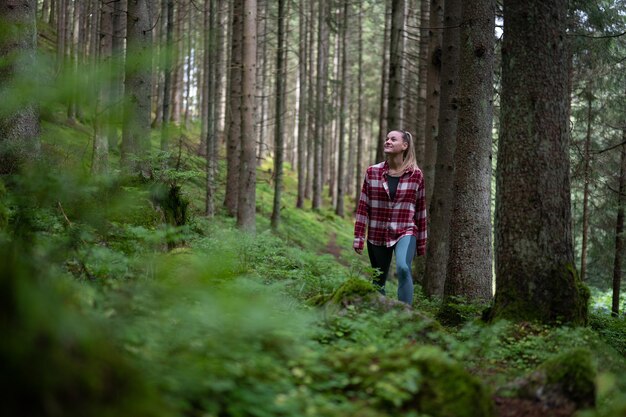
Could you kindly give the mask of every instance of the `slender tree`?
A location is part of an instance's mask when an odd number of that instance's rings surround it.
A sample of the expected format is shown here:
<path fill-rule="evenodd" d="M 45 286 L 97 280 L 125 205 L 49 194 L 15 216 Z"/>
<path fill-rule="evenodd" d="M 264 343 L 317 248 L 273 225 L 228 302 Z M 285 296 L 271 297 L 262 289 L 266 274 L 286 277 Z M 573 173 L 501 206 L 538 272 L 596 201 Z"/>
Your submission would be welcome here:
<path fill-rule="evenodd" d="M 581 323 L 586 321 L 588 293 L 580 283 L 574 266 L 571 221 L 568 147 L 569 95 L 568 48 L 566 36 L 567 2 L 563 0 L 548 2 L 535 0 L 523 2 L 504 0 L 504 28 L 500 131 L 496 180 L 495 244 L 496 298 L 492 313 L 496 317 L 507 317 L 515 319 Z"/>
<path fill-rule="evenodd" d="M 37 158 L 40 149 L 38 112 L 35 105 L 29 99 L 19 103 L 13 102 L 5 98 L 14 97 L 20 97 L 21 93 L 17 91 L 18 79 L 24 77 L 31 82 L 36 78 L 32 74 L 35 62 L 37 32 L 36 27 L 36 2 L 32 0 L 23 0 L 10 2 L 0 2 L 0 25 L 3 29 L 0 33 L 0 61 L 2 65 L 0 72 L 0 94 L 3 98 L 0 103 L 0 174 L 14 173 L 24 161 Z"/>
<path fill-rule="evenodd" d="M 363 123 L 364 99 L 363 76 L 363 6 L 360 1 L 358 4 L 358 49 L 357 53 L 358 57 L 358 100 L 357 123 L 357 129 L 356 142 L 357 140 L 356 163 L 355 182 L 354 186 L 355 194 L 355 202 L 357 202 L 354 206 L 353 211 L 356 212 L 360 191 L 360 185 L 363 180 L 363 156 L 364 150 Z"/>
<path fill-rule="evenodd" d="M 323 171 L 323 166 L 322 162 L 323 154 L 323 143 L 325 123 L 326 101 L 326 81 L 328 62 L 328 41 L 326 15 L 327 0 L 320 0 L 318 12 L 318 42 L 317 65 L 316 88 L 316 118 L 314 139 L 315 141 L 315 154 L 313 180 L 313 190 L 312 209 L 320 209 L 322 205 Z"/>
<path fill-rule="evenodd" d="M 582 236 L 581 256 L 580 277 L 583 281 L 586 275 L 588 243 L 589 217 L 589 191 L 591 168 L 591 155 L 590 151 L 591 147 L 592 125 L 593 119 L 593 91 L 592 82 L 589 80 L 585 93 L 587 104 L 587 128 L 585 140 L 583 160 L 584 158 L 583 179 L 584 183 L 583 190 L 583 213 Z"/>
<path fill-rule="evenodd" d="M 383 47 L 382 64 L 380 87 L 380 103 L 378 119 L 378 139 L 375 143 L 375 161 L 382 161 L 383 157 L 383 146 L 388 127 L 388 115 L 389 87 L 390 83 L 389 78 L 389 60 L 390 48 Z M 388 45 L 390 41 L 390 30 L 392 14 L 391 9 L 391 0 L 385 0 L 384 26 L 383 33 L 383 45 Z M 360 192 L 360 184 L 359 186 L 359 194 Z"/>
<path fill-rule="evenodd" d="M 442 81 L 441 86 L 440 111 L 437 150 L 433 191 L 429 214 L 430 222 L 423 288 L 426 294 L 430 296 L 442 297 L 447 271 L 449 244 L 449 235 L 452 206 L 454 199 L 453 189 L 454 183 L 454 155 L 456 146 L 458 113 L 459 104 L 458 100 L 460 33 L 459 27 L 461 20 L 462 0 L 446 0 L 444 14 L 444 29 L 442 41 L 441 76 Z"/>
<path fill-rule="evenodd" d="M 297 136 L 298 140 L 297 144 L 298 150 L 298 189 L 296 205 L 297 208 L 303 208 L 306 189 L 306 169 L 308 165 L 307 156 L 307 139 L 306 135 L 307 131 L 308 110 L 308 99 L 307 95 L 308 81 L 307 75 L 308 69 L 308 42 L 306 4 L 306 0 L 300 0 L 299 23 L 298 67 L 298 87 L 299 91 L 298 118 L 298 131 Z"/>
<path fill-rule="evenodd" d="M 420 21 L 419 54 L 418 79 L 417 128 L 415 135 L 416 154 L 418 165 L 423 166 L 425 161 L 425 146 L 426 110 L 426 106 L 428 66 L 429 36 L 428 38 L 429 29 L 430 1 L 424 0 L 420 0 Z"/>
<path fill-rule="evenodd" d="M 237 226 L 246 232 L 254 233 L 256 229 L 256 221 L 255 217 L 256 207 L 256 166 L 255 101 L 256 53 L 256 19 L 257 7 L 256 0 L 243 0 L 242 61 L 241 112 L 241 147 L 239 189 L 239 197 L 237 217 Z"/>
<path fill-rule="evenodd" d="M 402 61 L 403 57 L 404 17 L 406 5 L 404 0 L 392 0 L 391 15 L 390 40 L 389 48 L 390 52 L 389 65 L 389 86 L 387 116 L 387 130 L 402 128 L 403 118 L 403 101 L 404 97 L 403 84 L 403 74 Z"/>
<path fill-rule="evenodd" d="M 161 137 L 160 146 L 161 150 L 167 152 L 169 147 L 169 125 L 171 114 L 171 84 L 172 62 L 173 35 L 174 31 L 174 0 L 163 0 L 166 4 L 166 16 L 163 17 L 166 21 L 166 38 L 164 56 L 164 70 L 163 93 L 162 114 Z"/>
<path fill-rule="evenodd" d="M 615 230 L 615 246 L 613 270 L 612 295 L 612 315 L 616 317 L 619 315 L 620 293 L 621 286 L 622 264 L 624 253 L 624 209 L 626 197 L 626 128 L 622 128 L 622 135 L 623 143 L 621 146 L 620 171 L 618 193 L 618 205 Z"/>
<path fill-rule="evenodd" d="M 338 167 L 337 182 L 337 202 L 335 211 L 338 216 L 343 217 L 345 213 L 344 204 L 345 189 L 347 184 L 346 177 L 347 173 L 345 167 L 345 163 L 346 157 L 345 153 L 346 141 L 346 124 L 347 112 L 349 111 L 347 85 L 349 83 L 348 70 L 348 38 L 349 16 L 349 0 L 344 0 L 343 7 L 343 21 L 341 27 L 341 34 L 342 52 L 340 94 L 339 121 Z"/>
<path fill-rule="evenodd" d="M 286 0 L 278 0 L 278 27 L 276 57 L 275 87 L 276 91 L 275 116 L 274 147 L 274 173 L 275 177 L 274 186 L 274 190 L 273 209 L 271 219 L 271 227 L 276 230 L 280 223 L 281 197 L 283 182 L 284 137 L 285 125 L 284 115 L 285 111 L 286 90 L 286 83 L 285 58 L 286 54 L 285 43 L 285 36 L 286 14 L 285 12 Z"/>

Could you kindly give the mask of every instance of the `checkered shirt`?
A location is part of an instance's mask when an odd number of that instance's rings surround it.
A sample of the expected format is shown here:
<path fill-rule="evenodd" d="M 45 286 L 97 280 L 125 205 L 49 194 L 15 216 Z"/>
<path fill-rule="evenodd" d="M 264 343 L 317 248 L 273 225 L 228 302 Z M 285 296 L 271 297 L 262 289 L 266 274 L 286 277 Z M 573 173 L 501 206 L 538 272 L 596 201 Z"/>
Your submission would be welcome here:
<path fill-rule="evenodd" d="M 422 172 L 419 168 L 413 170 L 408 168 L 400 178 L 394 200 L 390 200 L 387 178 L 389 168 L 387 161 L 371 166 L 367 169 L 356 214 L 353 247 L 360 250 L 364 248 L 366 224 L 368 229 L 368 241 L 374 245 L 392 247 L 404 236 L 411 235 L 416 237 L 417 245 L 417 255 L 425 255 L 427 228 L 424 180 Z"/>

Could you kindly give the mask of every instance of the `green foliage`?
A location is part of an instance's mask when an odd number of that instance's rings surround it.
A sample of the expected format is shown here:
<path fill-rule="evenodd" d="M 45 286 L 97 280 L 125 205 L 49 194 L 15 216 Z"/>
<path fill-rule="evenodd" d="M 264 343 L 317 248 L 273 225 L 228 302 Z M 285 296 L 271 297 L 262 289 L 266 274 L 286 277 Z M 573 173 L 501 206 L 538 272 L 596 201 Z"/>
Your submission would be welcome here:
<path fill-rule="evenodd" d="M 600 336 L 604 340 L 618 352 L 623 356 L 626 357 L 626 319 L 624 316 L 616 317 L 611 317 L 610 314 L 599 312 L 595 312 L 590 315 L 590 325 Z"/>
<path fill-rule="evenodd" d="M 591 354 L 589 350 L 580 348 L 564 352 L 555 357 L 549 359 L 538 369 L 546 373 L 548 385 L 558 385 L 567 397 L 575 402 L 578 406 L 590 406 L 595 404 L 595 399 L 596 389 L 595 384 L 596 372 L 591 358 Z"/>

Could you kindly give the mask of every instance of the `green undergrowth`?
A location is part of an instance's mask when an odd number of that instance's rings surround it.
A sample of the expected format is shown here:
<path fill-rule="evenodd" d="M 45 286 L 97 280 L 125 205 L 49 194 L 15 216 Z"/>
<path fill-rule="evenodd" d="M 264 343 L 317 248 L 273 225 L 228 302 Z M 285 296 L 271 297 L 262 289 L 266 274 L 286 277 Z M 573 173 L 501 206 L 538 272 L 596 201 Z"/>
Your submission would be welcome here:
<path fill-rule="evenodd" d="M 3 415 L 35 415 L 19 410 L 23 393 L 34 393 L 32 405 L 37 415 L 274 416 L 408 416 L 423 417 L 490 416 L 493 412 L 492 395 L 506 391 L 505 387 L 542 369 L 558 380 L 575 380 L 577 367 L 557 359 L 564 352 L 589 352 L 573 360 L 597 372 L 580 374 L 595 382 L 597 408 L 584 416 L 616 416 L 626 399 L 625 330 L 622 321 L 594 312 L 590 327 L 547 326 L 534 323 L 501 321 L 486 325 L 480 318 L 483 306 L 457 301 L 450 321 L 442 319 L 439 303 L 425 298 L 417 285 L 413 308 L 395 301 L 393 282 L 384 298 L 370 283 L 372 273 L 365 256 L 356 256 L 351 248 L 352 220 L 339 218 L 330 210 L 295 209 L 294 173 L 287 171 L 279 229 L 273 232 L 269 227 L 274 181 L 265 164 L 258 169 L 256 236 L 241 233 L 221 210 L 222 193 L 217 195 L 218 216 L 210 220 L 203 216 L 203 181 L 197 172 L 201 159 L 191 154 L 178 169 L 164 170 L 157 160 L 152 179 L 127 178 L 118 174 L 92 180 L 81 161 L 75 161 L 62 169 L 41 169 L 3 180 L 0 187 L 0 240 L 4 271 L 0 275 L 0 290 L 3 333 L 13 336 L 12 343 L 1 347 L 3 377 L 14 383 L 16 401 L 3 404 Z M 76 132 L 64 137 L 65 131 L 78 128 L 56 124 L 47 130 L 59 143 L 47 142 L 50 158 L 58 162 L 73 155 L 62 153 L 71 140 L 76 150 L 85 146 L 86 135 Z M 165 214 L 166 205 L 159 199 L 177 186 L 188 214 L 180 225 Z M 223 193 L 224 169 L 221 165 L 217 188 Z"/>

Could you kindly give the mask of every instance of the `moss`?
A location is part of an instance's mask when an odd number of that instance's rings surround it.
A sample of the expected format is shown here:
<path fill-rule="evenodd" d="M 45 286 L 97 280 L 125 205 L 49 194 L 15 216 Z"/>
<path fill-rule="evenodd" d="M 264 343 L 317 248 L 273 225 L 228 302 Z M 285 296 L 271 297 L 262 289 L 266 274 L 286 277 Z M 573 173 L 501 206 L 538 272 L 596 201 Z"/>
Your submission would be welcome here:
<path fill-rule="evenodd" d="M 436 315 L 437 320 L 443 324 L 449 326 L 459 326 L 469 321 L 479 318 L 481 318 L 486 307 L 484 304 L 476 303 L 472 303 L 460 297 L 452 297 L 449 299 L 444 301 Z"/>
<path fill-rule="evenodd" d="M 351 299 L 355 297 L 363 297 L 375 294 L 377 290 L 371 282 L 358 278 L 353 277 L 349 279 L 338 288 L 333 294 L 330 299 L 334 302 L 338 304 L 348 299 Z"/>
<path fill-rule="evenodd" d="M 535 278 L 533 282 L 538 286 L 531 291 L 525 286 L 518 287 L 498 288 L 493 308 L 490 313 L 489 320 L 500 319 L 506 319 L 514 321 L 537 321 L 549 324 L 559 324 L 568 323 L 576 325 L 583 325 L 587 323 L 588 312 L 589 290 L 581 280 L 573 264 L 565 264 L 556 268 L 540 280 Z M 528 279 L 522 274 L 515 279 L 522 280 Z"/>
<path fill-rule="evenodd" d="M 595 397 L 596 389 L 595 384 L 596 372 L 591 359 L 591 353 L 586 349 L 579 348 L 568 351 L 544 362 L 539 369 L 546 373 L 546 381 L 548 385 L 555 386 L 568 398 L 581 407 L 593 406 L 595 403 Z"/>

